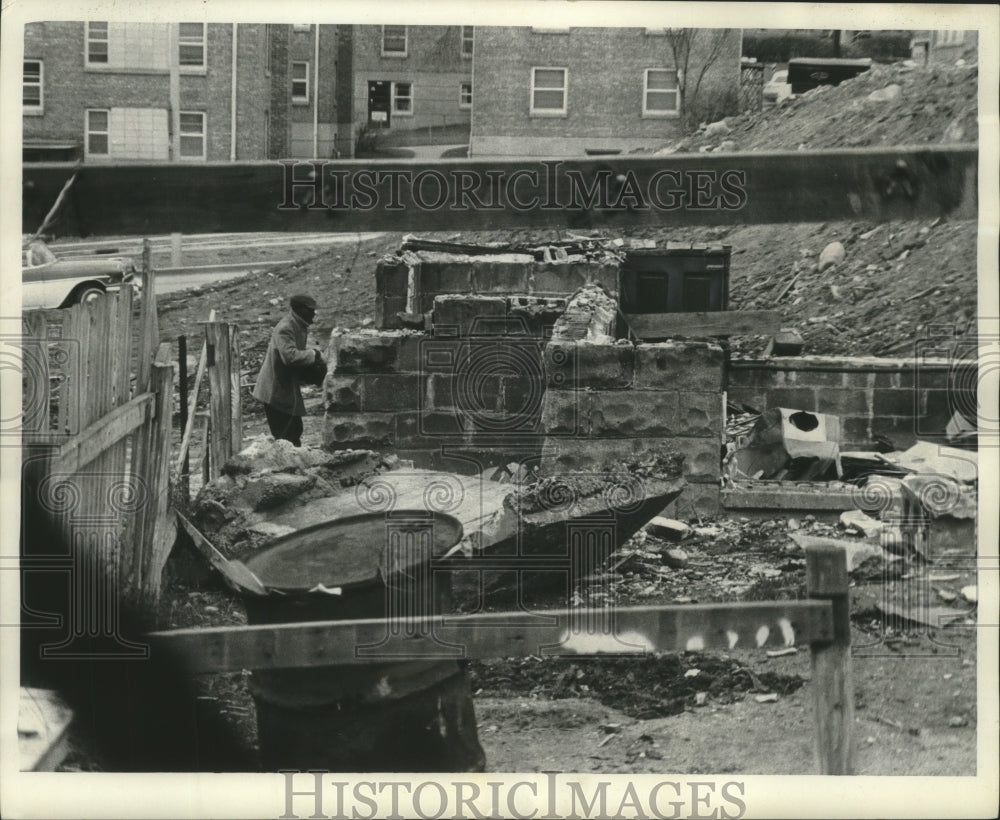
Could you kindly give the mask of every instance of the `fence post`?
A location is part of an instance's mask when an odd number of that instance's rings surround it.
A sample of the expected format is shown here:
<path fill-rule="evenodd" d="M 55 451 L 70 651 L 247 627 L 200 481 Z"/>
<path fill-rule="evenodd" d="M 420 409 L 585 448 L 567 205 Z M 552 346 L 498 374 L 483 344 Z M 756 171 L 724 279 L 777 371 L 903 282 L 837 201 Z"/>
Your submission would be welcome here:
<path fill-rule="evenodd" d="M 170 489 L 170 454 L 172 434 L 174 371 L 169 343 L 162 343 L 152 364 L 149 390 L 155 395 L 154 406 L 155 414 L 149 423 L 148 454 L 143 463 L 145 470 L 144 480 L 149 493 L 142 531 L 143 545 L 139 587 L 146 604 L 155 604 L 159 596 L 162 571 L 174 540 L 175 524 L 169 513 Z"/>
<path fill-rule="evenodd" d="M 812 642 L 810 646 L 815 716 L 815 752 L 820 773 L 828 775 L 849 775 L 854 773 L 853 725 L 854 721 L 854 694 L 851 670 L 851 641 L 847 562 L 845 550 L 840 546 L 811 544 L 806 547 L 807 590 L 810 598 L 830 601 L 833 608 L 834 635 L 831 641 Z"/>
<path fill-rule="evenodd" d="M 155 276 L 151 262 L 151 244 L 148 238 L 144 238 L 142 254 L 142 301 L 140 313 L 139 346 L 135 392 L 138 395 L 147 391 L 154 352 L 158 345 L 158 329 L 155 286 Z"/>
<path fill-rule="evenodd" d="M 206 322 L 205 327 L 210 398 L 211 440 L 210 457 L 210 477 L 213 479 L 219 475 L 222 467 L 232 454 L 232 405 L 230 339 L 228 322 Z"/>
<path fill-rule="evenodd" d="M 187 428 L 188 414 L 189 410 L 188 406 L 187 363 L 187 336 L 182 334 L 178 338 L 178 376 L 180 424 L 182 435 Z M 189 459 L 186 451 L 179 456 L 179 484 L 185 500 L 189 499 Z"/>
<path fill-rule="evenodd" d="M 241 391 L 242 375 L 241 367 L 242 363 L 239 327 L 232 324 L 229 329 L 230 363 L 231 427 L 231 455 L 242 451 L 242 395 Z"/>

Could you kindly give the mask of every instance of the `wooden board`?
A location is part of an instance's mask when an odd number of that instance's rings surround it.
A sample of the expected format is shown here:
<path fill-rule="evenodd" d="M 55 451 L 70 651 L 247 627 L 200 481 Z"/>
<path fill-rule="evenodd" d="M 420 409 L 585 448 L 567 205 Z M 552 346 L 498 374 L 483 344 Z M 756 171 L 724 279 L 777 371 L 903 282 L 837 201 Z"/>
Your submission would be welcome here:
<path fill-rule="evenodd" d="M 643 654 L 652 652 L 794 645 L 805 642 L 829 642 L 833 635 L 832 607 L 827 601 L 789 601 L 675 606 L 647 606 L 607 609 L 500 612 L 469 616 L 437 616 L 403 624 L 379 619 L 188 629 L 148 634 L 153 650 L 174 654 L 192 673 L 219 673 L 248 669 L 313 667 L 411 659 L 513 657 L 531 655 Z"/>
<path fill-rule="evenodd" d="M 289 160 L 243 163 L 76 165 L 66 163 L 24 165 L 22 232 L 37 229 L 74 170 L 78 176 L 52 229 L 62 235 L 132 235 L 260 231 L 465 230 L 560 227 L 574 229 L 747 224 L 848 220 L 873 222 L 946 216 L 963 219 L 976 218 L 978 148 L 974 143 L 952 146 L 873 148 L 733 154 L 682 154 L 540 161 L 459 159 L 427 161 L 329 160 L 316 170 L 310 162 Z"/>
<path fill-rule="evenodd" d="M 677 337 L 731 336 L 752 334 L 771 335 L 780 329 L 781 317 L 779 311 L 765 310 L 735 310 L 726 311 L 671 313 L 623 314 L 630 328 L 637 338 L 643 341 L 651 341 Z"/>

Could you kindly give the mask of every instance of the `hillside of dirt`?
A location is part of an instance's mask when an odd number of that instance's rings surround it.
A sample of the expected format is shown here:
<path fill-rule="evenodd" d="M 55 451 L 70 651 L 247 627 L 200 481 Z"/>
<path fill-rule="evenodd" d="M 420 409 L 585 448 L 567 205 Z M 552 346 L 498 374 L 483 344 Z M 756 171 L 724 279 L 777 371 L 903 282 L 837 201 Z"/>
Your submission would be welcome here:
<path fill-rule="evenodd" d="M 977 312 L 976 225 L 971 221 L 923 220 L 879 225 L 851 222 L 740 226 L 720 228 L 623 231 L 624 238 L 723 243 L 733 246 L 730 307 L 778 309 L 784 327 L 796 327 L 805 339 L 807 354 L 906 356 L 930 324 L 963 327 Z M 724 128 L 703 129 L 674 148 L 689 151 L 712 149 L 746 151 L 975 141 L 977 133 L 976 66 L 916 68 L 902 64 L 873 66 L 868 72 L 837 87 L 822 87 L 764 111 L 729 119 Z M 202 289 L 161 298 L 161 338 L 171 340 L 183 332 L 194 333 L 213 307 L 222 318 L 242 325 L 246 366 L 256 371 L 270 327 L 287 307 L 287 297 L 303 289 L 315 294 L 321 306 L 311 339 L 323 347 L 332 327 L 358 327 L 371 324 L 374 308 L 374 271 L 378 258 L 399 248 L 401 234 L 389 234 L 304 257 L 290 265 Z M 437 238 L 474 242 L 546 243 L 568 238 L 555 229 L 438 234 Z M 759 354 L 768 340 L 760 336 L 732 339 L 734 353 Z M 843 259 L 821 270 L 820 254 L 834 241 L 844 246 Z"/>

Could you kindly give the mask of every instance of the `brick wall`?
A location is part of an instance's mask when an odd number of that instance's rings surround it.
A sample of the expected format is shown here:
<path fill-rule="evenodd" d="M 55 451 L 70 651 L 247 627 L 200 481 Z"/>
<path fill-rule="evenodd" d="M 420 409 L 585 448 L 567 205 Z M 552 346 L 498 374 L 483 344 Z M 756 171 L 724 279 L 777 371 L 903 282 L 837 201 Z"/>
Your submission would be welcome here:
<path fill-rule="evenodd" d="M 85 110 L 92 108 L 158 108 L 170 110 L 169 72 L 165 70 L 88 70 L 85 66 L 85 24 L 80 22 L 45 22 L 28 24 L 25 29 L 25 57 L 44 62 L 44 114 L 23 117 L 25 138 L 74 141 L 82 146 L 85 134 Z M 206 68 L 204 74 L 180 74 L 180 104 L 183 111 L 200 111 L 206 113 L 206 160 L 225 160 L 230 157 L 232 27 L 228 24 L 208 24 L 206 28 Z M 241 25 L 237 84 L 238 94 L 238 126 L 237 157 L 260 160 L 266 156 L 264 143 L 267 84 L 262 25 Z"/>
<path fill-rule="evenodd" d="M 569 33 L 538 33 L 527 27 L 481 27 L 476 30 L 475 100 L 489 102 L 475 106 L 470 155 L 566 156 L 583 154 L 586 149 L 627 149 L 657 147 L 683 134 L 680 117 L 643 116 L 644 69 L 675 67 L 667 37 L 648 33 L 642 28 L 571 28 Z M 531 67 L 563 67 L 568 70 L 566 115 L 562 116 L 531 116 Z M 736 91 L 739 83 L 740 33 L 734 29 L 722 55 L 705 73 L 699 93 L 701 101 L 720 91 Z M 700 39 L 694 40 L 688 74 L 696 78 L 704 55 Z"/>
<path fill-rule="evenodd" d="M 918 439 L 939 438 L 954 409 L 950 402 L 949 379 L 950 364 L 946 361 L 901 359 L 861 359 L 809 356 L 786 361 L 733 360 L 728 370 L 727 396 L 729 401 L 744 404 L 760 411 L 777 406 L 838 415 L 841 419 L 842 449 L 870 449 L 875 434 L 887 436 L 899 449 L 906 449 Z M 962 404 L 974 407 L 974 396 Z"/>
<path fill-rule="evenodd" d="M 472 79 L 472 60 L 461 56 L 461 26 L 408 26 L 407 57 L 383 57 L 381 53 L 382 25 L 353 26 L 351 71 L 352 75 L 351 99 L 354 137 L 368 121 L 368 81 L 383 80 L 413 83 L 412 115 L 391 114 L 391 132 L 430 127 L 469 126 L 470 110 L 460 108 L 460 83 Z"/>

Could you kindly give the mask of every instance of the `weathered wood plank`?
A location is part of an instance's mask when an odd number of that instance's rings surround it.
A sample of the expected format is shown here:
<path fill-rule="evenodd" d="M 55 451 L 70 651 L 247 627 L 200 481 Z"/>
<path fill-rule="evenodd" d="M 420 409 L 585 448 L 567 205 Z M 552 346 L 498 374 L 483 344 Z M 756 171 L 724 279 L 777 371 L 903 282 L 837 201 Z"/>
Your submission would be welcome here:
<path fill-rule="evenodd" d="M 575 229 L 773 223 L 838 220 L 882 221 L 946 216 L 971 219 L 976 217 L 978 146 L 966 144 L 951 146 L 914 146 L 735 154 L 682 154 L 540 161 L 482 159 L 364 161 L 325 160 L 317 174 L 311 162 L 84 165 L 67 196 L 67 213 L 75 203 L 76 219 L 62 219 L 59 229 L 84 235 L 179 232 L 314 231 L 485 229 L 567 227 Z M 23 232 L 30 233 L 38 226 L 75 166 L 68 164 L 30 164 L 23 167 Z M 307 174 L 319 176 L 320 198 Z"/>
<path fill-rule="evenodd" d="M 854 689 L 852 681 L 850 619 L 847 564 L 845 550 L 834 545 L 812 543 L 806 546 L 807 586 L 810 598 L 827 602 L 832 606 L 833 635 L 831 640 L 814 640 L 811 645 L 811 663 L 815 727 L 815 753 L 820 773 L 828 775 L 854 775 L 854 744 L 852 730 L 854 722 Z"/>
<path fill-rule="evenodd" d="M 423 658 L 479 658 L 541 655 L 641 654 L 657 651 L 677 651 L 776 645 L 785 646 L 806 641 L 829 640 L 833 633 L 831 605 L 820 600 L 677 606 L 642 606 L 589 611 L 571 610 L 501 612 L 470 616 L 437 616 L 404 623 L 377 619 L 189 629 L 149 634 L 154 650 L 175 653 L 192 673 L 217 673 L 246 669 L 310 667 Z M 601 630 L 583 628 L 585 618 L 602 625 Z M 386 643 L 391 628 L 397 638 Z"/>
<path fill-rule="evenodd" d="M 185 459 L 189 449 L 195 421 L 198 397 L 207 362 L 207 341 L 202 347 L 196 373 L 195 383 L 189 401 L 187 423 L 184 430 L 176 465 L 176 470 L 179 474 L 183 472 Z M 215 322 L 216 311 L 212 309 L 209 314 L 208 323 Z"/>
<path fill-rule="evenodd" d="M 769 335 L 780 329 L 781 316 L 778 311 L 765 310 L 725 311 L 673 313 L 623 314 L 632 331 L 640 340 L 651 341 L 677 337 L 731 336 L 753 334 Z"/>
<path fill-rule="evenodd" d="M 259 595 L 266 594 L 266 589 L 256 576 L 244 565 L 240 562 L 231 562 L 181 513 L 177 511 L 176 516 L 183 528 L 191 538 L 195 547 L 203 556 L 223 577 L 237 592 L 248 592 Z"/>
<path fill-rule="evenodd" d="M 231 412 L 230 429 L 231 440 L 230 451 L 231 455 L 241 451 L 243 442 L 242 421 L 241 364 L 242 360 L 239 327 L 235 325 L 229 325 L 229 352 L 230 380 L 229 387 Z"/>
<path fill-rule="evenodd" d="M 232 397 L 230 331 L 228 323 L 222 322 L 205 322 L 206 344 L 208 351 L 208 360 L 207 371 L 209 377 L 211 430 L 210 449 L 210 475 L 213 479 L 219 475 L 223 466 L 232 455 L 233 433 L 232 428 L 233 416 Z"/>
<path fill-rule="evenodd" d="M 26 381 L 24 391 L 22 411 L 22 428 L 25 433 L 36 433 L 49 431 L 50 381 L 48 334 L 48 322 L 46 316 L 41 311 L 33 311 L 24 314 L 23 321 L 26 334 L 31 338 L 38 341 L 36 345 L 23 345 L 22 350 L 22 372 Z"/>
<path fill-rule="evenodd" d="M 148 417 L 154 398 L 153 394 L 146 393 L 111 411 L 87 428 L 61 445 L 53 469 L 60 472 L 76 472 L 89 463 L 98 455 L 139 427 Z M 57 444 L 63 440 L 57 434 L 51 433 L 23 434 L 23 443 L 33 445 Z"/>

